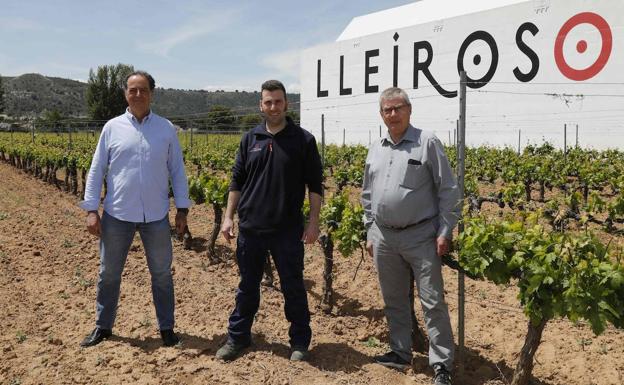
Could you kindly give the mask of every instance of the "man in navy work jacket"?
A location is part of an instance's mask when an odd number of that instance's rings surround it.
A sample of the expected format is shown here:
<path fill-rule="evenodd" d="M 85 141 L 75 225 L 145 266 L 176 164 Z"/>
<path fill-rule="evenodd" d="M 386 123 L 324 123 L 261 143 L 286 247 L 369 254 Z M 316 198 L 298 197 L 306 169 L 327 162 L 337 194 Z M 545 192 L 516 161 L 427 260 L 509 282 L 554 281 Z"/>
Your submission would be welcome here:
<path fill-rule="evenodd" d="M 286 115 L 287 107 L 286 92 L 282 83 L 271 79 L 262 84 L 260 107 L 265 119 L 262 123 L 243 136 L 240 143 L 229 191 L 227 208 L 221 231 L 228 243 L 233 237 L 233 217 L 237 209 L 239 218 L 239 232 L 236 252 L 240 275 L 235 307 L 229 319 L 228 340 L 216 353 L 217 358 L 228 361 L 237 358 L 251 343 L 251 327 L 260 302 L 260 286 L 264 264 L 270 252 L 278 272 L 285 301 L 285 315 L 290 324 L 289 332 L 292 361 L 306 360 L 311 339 L 310 316 L 303 278 L 304 242 L 310 244 L 317 240 L 319 233 L 319 216 L 322 192 L 322 168 L 316 142 L 312 135 L 298 126 Z M 310 206 L 309 220 L 305 230 L 302 209 L 307 184 Z"/>
<path fill-rule="evenodd" d="M 80 206 L 88 212 L 86 217 L 87 230 L 100 238 L 100 264 L 96 303 L 96 329 L 81 342 L 82 347 L 92 346 L 111 336 L 117 308 L 122 273 L 135 232 L 139 232 L 144 246 L 151 278 L 153 299 L 163 344 L 167 346 L 174 346 L 180 341 L 174 332 L 174 289 L 171 271 L 172 249 L 168 216 L 169 208 L 169 183 L 171 179 L 177 212 L 175 220 L 177 233 L 181 234 L 186 225 L 186 217 L 190 203 L 182 154 L 175 129 L 169 121 L 151 112 L 150 108 L 155 82 L 151 75 L 140 70 L 127 76 L 124 91 L 128 107 L 125 113 L 107 122 L 104 126 L 95 151 L 87 179 L 84 200 Z M 108 182 L 102 218 L 98 214 L 103 177 Z"/>
<path fill-rule="evenodd" d="M 452 231 L 458 220 L 460 212 L 458 187 L 442 145 L 432 132 L 416 128 L 410 124 L 412 108 L 408 95 L 401 89 L 392 87 L 383 91 L 380 97 L 380 114 L 388 129 L 386 136 L 372 143 L 367 156 L 361 197 L 365 224 L 368 229 L 367 250 L 374 260 L 385 306 L 384 310 L 389 328 L 390 350 L 387 354 L 375 357 L 375 361 L 382 365 L 397 368 L 410 367 L 412 358 L 411 343 L 412 320 L 409 301 L 410 269 L 414 273 L 430 342 L 429 361 L 435 372 L 435 385 L 451 385 L 450 373 L 453 366 L 454 344 L 448 309 L 444 299 L 444 290 L 441 269 L 441 257 L 449 251 Z"/>

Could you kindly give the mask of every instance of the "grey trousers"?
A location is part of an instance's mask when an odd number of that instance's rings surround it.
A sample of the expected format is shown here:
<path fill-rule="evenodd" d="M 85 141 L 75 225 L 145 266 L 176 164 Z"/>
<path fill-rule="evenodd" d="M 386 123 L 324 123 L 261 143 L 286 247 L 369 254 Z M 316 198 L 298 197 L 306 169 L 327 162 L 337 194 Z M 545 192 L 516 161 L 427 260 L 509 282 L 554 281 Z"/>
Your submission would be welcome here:
<path fill-rule="evenodd" d="M 377 270 L 382 295 L 385 305 L 384 310 L 389 328 L 391 350 L 410 362 L 412 355 L 412 347 L 411 332 L 412 326 L 409 296 L 410 278 L 410 267 L 414 273 L 415 281 L 423 311 L 430 344 L 429 351 L 429 364 L 442 363 L 450 370 L 453 366 L 454 350 L 454 343 L 447 305 L 444 300 L 443 281 L 441 270 L 441 261 L 436 252 L 436 224 L 434 220 L 402 230 L 395 230 L 381 227 L 373 224 L 369 232 L 369 236 L 373 243 L 374 264 Z"/>

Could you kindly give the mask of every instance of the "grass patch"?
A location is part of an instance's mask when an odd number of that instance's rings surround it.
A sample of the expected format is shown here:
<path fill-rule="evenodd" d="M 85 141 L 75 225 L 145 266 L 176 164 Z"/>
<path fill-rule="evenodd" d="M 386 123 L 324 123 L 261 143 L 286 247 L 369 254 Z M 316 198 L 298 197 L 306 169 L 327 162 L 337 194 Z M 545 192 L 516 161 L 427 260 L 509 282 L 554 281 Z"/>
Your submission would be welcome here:
<path fill-rule="evenodd" d="M 82 269 L 79 267 L 77 267 L 75 273 L 76 283 L 80 286 L 84 288 L 93 286 L 94 284 L 94 280 L 85 278 Z"/>
<path fill-rule="evenodd" d="M 364 342 L 363 343 L 366 347 L 373 348 L 379 347 L 381 344 L 379 340 L 375 337 L 370 337 Z"/>
<path fill-rule="evenodd" d="M 139 322 L 139 325 L 142 327 L 148 328 L 151 327 L 152 323 L 151 318 L 147 315 L 145 315 L 143 319 Z"/>
<path fill-rule="evenodd" d="M 19 344 L 20 344 L 27 340 L 27 336 L 22 330 L 18 330 L 16 333 L 16 339 Z"/>

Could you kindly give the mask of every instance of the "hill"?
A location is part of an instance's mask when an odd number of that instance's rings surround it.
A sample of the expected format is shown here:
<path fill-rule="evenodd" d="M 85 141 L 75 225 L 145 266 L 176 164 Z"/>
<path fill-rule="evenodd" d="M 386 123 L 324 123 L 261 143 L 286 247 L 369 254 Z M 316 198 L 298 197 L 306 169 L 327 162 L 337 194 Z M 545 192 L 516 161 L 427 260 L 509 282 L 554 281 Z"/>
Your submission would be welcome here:
<path fill-rule="evenodd" d="M 2 77 L 6 100 L 6 114 L 13 116 L 36 116 L 47 110 L 58 110 L 63 116 L 87 116 L 86 97 L 87 83 L 74 80 L 55 77 L 49 77 L 38 74 L 25 74 L 17 77 Z M 155 92 L 153 105 L 154 111 L 167 117 L 194 114 L 205 113 L 214 105 L 222 105 L 255 113 L 258 109 L 259 94 L 257 91 L 251 92 L 234 92 L 216 91 L 167 89 L 157 88 Z M 288 94 L 288 98 L 291 103 L 299 101 L 299 94 Z"/>

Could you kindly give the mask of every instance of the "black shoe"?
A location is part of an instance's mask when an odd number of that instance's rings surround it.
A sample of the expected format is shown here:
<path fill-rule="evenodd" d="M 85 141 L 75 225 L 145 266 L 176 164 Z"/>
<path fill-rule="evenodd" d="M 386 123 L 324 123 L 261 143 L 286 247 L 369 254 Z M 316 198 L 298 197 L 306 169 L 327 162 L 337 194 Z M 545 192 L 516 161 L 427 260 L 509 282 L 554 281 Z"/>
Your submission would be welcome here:
<path fill-rule="evenodd" d="M 299 346 L 293 346 L 291 350 L 290 362 L 291 361 L 307 361 L 309 356 L 309 353 L 308 348 Z"/>
<path fill-rule="evenodd" d="M 238 344 L 228 340 L 216 353 L 216 358 L 225 361 L 230 361 L 235 359 L 239 357 L 242 353 L 244 349 L 250 346 L 250 344 Z"/>
<path fill-rule="evenodd" d="M 396 352 L 391 351 L 386 354 L 374 357 L 374 361 L 379 364 L 385 366 L 403 370 L 407 368 L 412 364 L 408 361 L 399 356 Z"/>
<path fill-rule="evenodd" d="M 103 329 L 96 327 L 80 344 L 81 347 L 88 347 L 93 346 L 98 344 L 104 340 L 112 336 L 112 331 L 109 329 Z"/>
<path fill-rule="evenodd" d="M 446 368 L 442 363 L 436 363 L 432 365 L 434 372 L 434 385 L 452 385 L 450 372 Z"/>
<path fill-rule="evenodd" d="M 172 329 L 169 329 L 165 330 L 161 330 L 160 332 L 163 343 L 163 345 L 169 347 L 177 345 L 180 341 L 180 340 L 177 336 L 173 331 Z"/>

